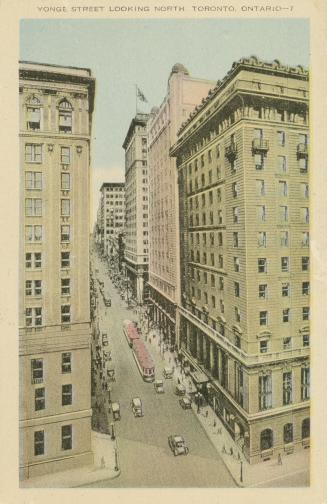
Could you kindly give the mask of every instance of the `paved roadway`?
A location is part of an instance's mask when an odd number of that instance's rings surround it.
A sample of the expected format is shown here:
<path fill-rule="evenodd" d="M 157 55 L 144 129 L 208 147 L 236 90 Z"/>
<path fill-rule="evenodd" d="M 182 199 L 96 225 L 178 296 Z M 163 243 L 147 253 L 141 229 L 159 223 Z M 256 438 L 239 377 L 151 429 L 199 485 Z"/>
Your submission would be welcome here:
<path fill-rule="evenodd" d="M 152 383 L 145 383 L 142 379 L 122 330 L 122 321 L 127 318 L 131 319 L 136 318 L 132 310 L 127 310 L 126 303 L 122 301 L 105 271 L 104 264 L 94 255 L 94 269 L 99 268 L 98 277 L 105 282 L 105 294 L 112 298 L 112 307 L 105 309 L 101 295 L 99 299 L 99 320 L 100 330 L 108 333 L 109 347 L 112 351 L 113 359 L 112 363 L 116 372 L 116 383 L 110 383 L 112 401 L 119 401 L 121 409 L 121 420 L 115 422 L 121 475 L 116 479 L 104 481 L 90 486 L 99 487 L 232 487 L 236 486 L 233 480 L 216 451 L 210 442 L 192 410 L 183 410 L 179 404 L 178 398 L 174 393 L 174 380 L 165 380 L 165 394 L 156 394 Z M 170 434 L 183 434 L 190 451 L 188 455 L 175 457 L 169 448 L 167 439 Z M 140 397 L 143 404 L 144 414 L 143 418 L 134 418 L 130 406 L 131 397 Z M 161 377 L 163 366 L 161 359 L 152 342 L 147 344 L 155 361 L 157 377 Z M 102 411 L 100 424 L 111 422 L 113 418 Z M 98 398 L 101 393 L 97 385 Z"/>

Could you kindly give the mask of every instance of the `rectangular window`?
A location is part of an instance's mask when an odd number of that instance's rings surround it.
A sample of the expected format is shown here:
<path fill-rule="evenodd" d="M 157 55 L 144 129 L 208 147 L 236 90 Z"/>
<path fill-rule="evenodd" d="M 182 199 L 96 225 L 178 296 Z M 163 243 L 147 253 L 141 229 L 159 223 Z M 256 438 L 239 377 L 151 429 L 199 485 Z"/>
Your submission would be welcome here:
<path fill-rule="evenodd" d="M 232 193 L 234 198 L 238 197 L 239 192 L 238 187 L 238 186 L 237 182 L 233 182 L 235 183 L 232 183 Z"/>
<path fill-rule="evenodd" d="M 278 164 L 278 172 L 281 173 L 286 173 L 287 171 L 286 157 L 284 156 L 277 156 Z"/>
<path fill-rule="evenodd" d="M 42 161 L 42 145 L 40 144 L 26 144 L 25 147 L 25 162 L 32 163 L 41 163 Z"/>
<path fill-rule="evenodd" d="M 308 307 L 303 307 L 302 310 L 302 320 L 304 321 L 308 321 L 310 318 L 310 308 Z"/>
<path fill-rule="evenodd" d="M 62 385 L 62 406 L 71 405 L 72 403 L 72 385 L 70 384 L 64 384 L 66 385 Z"/>
<path fill-rule="evenodd" d="M 279 146 L 285 146 L 285 132 L 283 131 L 277 131 L 277 142 Z"/>
<path fill-rule="evenodd" d="M 264 180 L 260 179 L 257 179 L 256 182 L 256 192 L 258 196 L 265 196 L 265 184 Z"/>
<path fill-rule="evenodd" d="M 70 226 L 68 225 L 62 225 L 61 228 L 61 242 L 69 242 L 70 240 Z"/>
<path fill-rule="evenodd" d="M 32 254 L 30 253 L 26 253 L 25 256 L 25 268 L 28 269 L 32 268 Z"/>
<path fill-rule="evenodd" d="M 241 321 L 241 317 L 240 310 L 238 307 L 234 307 L 234 313 L 236 322 L 240 322 Z"/>
<path fill-rule="evenodd" d="M 211 296 L 211 303 L 213 308 L 217 307 L 216 306 L 216 300 L 215 296 Z"/>
<path fill-rule="evenodd" d="M 267 353 L 268 351 L 268 340 L 264 340 L 260 341 L 260 353 Z"/>
<path fill-rule="evenodd" d="M 280 245 L 283 247 L 288 247 L 289 245 L 289 235 L 288 231 L 281 231 L 280 234 Z"/>
<path fill-rule="evenodd" d="M 61 308 L 61 322 L 64 323 L 70 323 L 71 320 L 70 305 L 62 305 Z"/>
<path fill-rule="evenodd" d="M 309 198 L 309 187 L 308 183 L 301 183 L 300 186 L 300 192 L 302 197 L 306 199 Z"/>
<path fill-rule="evenodd" d="M 42 188 L 42 173 L 40 172 L 33 172 L 29 171 L 25 173 L 25 188 L 28 190 L 41 190 Z"/>
<path fill-rule="evenodd" d="M 34 253 L 34 268 L 36 269 L 40 269 L 42 266 L 42 254 L 40 253 Z"/>
<path fill-rule="evenodd" d="M 309 257 L 303 257 L 301 258 L 302 264 L 302 271 L 308 271 L 309 269 Z"/>
<path fill-rule="evenodd" d="M 288 195 L 288 186 L 286 181 L 279 181 L 279 195 L 283 197 L 287 197 Z"/>
<path fill-rule="evenodd" d="M 62 278 L 61 281 L 61 295 L 66 295 L 66 296 L 70 295 L 70 278 Z"/>
<path fill-rule="evenodd" d="M 45 388 L 43 387 L 41 388 L 36 388 L 35 391 L 35 411 L 39 411 L 45 409 Z"/>
<path fill-rule="evenodd" d="M 288 405 L 292 403 L 292 372 L 284 372 L 283 375 L 283 405 Z"/>
<path fill-rule="evenodd" d="M 302 282 L 302 295 L 309 295 L 310 291 L 310 282 L 306 281 L 304 282 Z"/>
<path fill-rule="evenodd" d="M 306 157 L 304 157 L 299 159 L 299 167 L 300 173 L 307 173 L 308 171 L 308 158 Z"/>
<path fill-rule="evenodd" d="M 310 338 L 309 334 L 304 334 L 303 337 L 303 347 L 307 347 L 310 346 Z"/>
<path fill-rule="evenodd" d="M 208 162 L 211 163 L 212 161 L 212 152 L 210 149 L 208 152 Z"/>
<path fill-rule="evenodd" d="M 233 210 L 233 223 L 238 223 L 239 221 L 239 207 L 234 207 Z"/>
<path fill-rule="evenodd" d="M 218 232 L 217 237 L 218 235 L 218 244 L 219 246 L 223 246 L 223 236 L 222 232 Z"/>
<path fill-rule="evenodd" d="M 260 410 L 264 410 L 268 409 L 272 407 L 272 378 L 270 374 L 266 374 L 268 375 L 259 376 L 259 408 Z"/>
<path fill-rule="evenodd" d="M 221 298 L 219 302 L 220 306 L 220 309 L 221 313 L 224 313 L 224 302 Z"/>
<path fill-rule="evenodd" d="M 292 338 L 290 337 L 286 337 L 284 338 L 283 339 L 283 350 L 291 349 L 292 345 Z"/>
<path fill-rule="evenodd" d="M 255 169 L 258 170 L 263 170 L 264 168 L 264 158 L 262 154 L 255 154 L 254 157 Z"/>
<path fill-rule="evenodd" d="M 290 284 L 288 283 L 282 283 L 282 297 L 289 297 L 290 293 Z"/>
<path fill-rule="evenodd" d="M 71 353 L 69 352 L 64 352 L 66 353 L 62 353 L 61 358 L 62 356 L 61 365 L 61 369 L 63 374 L 66 373 L 71 373 Z"/>
<path fill-rule="evenodd" d="M 61 199 L 61 215 L 64 216 L 70 216 L 70 200 L 68 199 Z"/>
<path fill-rule="evenodd" d="M 72 449 L 72 425 L 66 425 L 61 427 L 61 440 L 62 450 L 68 450 Z"/>
<path fill-rule="evenodd" d="M 40 107 L 33 107 L 29 106 L 31 107 L 27 107 L 27 129 L 30 130 L 36 131 L 40 130 L 41 112 L 41 111 Z"/>
<path fill-rule="evenodd" d="M 211 287 L 215 287 L 215 277 L 212 273 L 211 276 Z"/>
<path fill-rule="evenodd" d="M 25 283 L 25 295 L 27 296 L 31 296 L 32 294 L 32 282 L 31 280 L 27 280 Z"/>
<path fill-rule="evenodd" d="M 239 245 L 239 237 L 238 232 L 233 232 L 233 247 L 236 247 L 236 249 Z"/>
<path fill-rule="evenodd" d="M 280 206 L 279 209 L 280 222 L 288 222 L 288 206 Z"/>
<path fill-rule="evenodd" d="M 68 173 L 61 173 L 61 190 L 70 190 L 70 174 Z"/>
<path fill-rule="evenodd" d="M 45 451 L 45 441 L 44 430 L 40 430 L 42 431 L 35 431 L 34 434 L 34 455 L 36 456 L 43 455 Z"/>
<path fill-rule="evenodd" d="M 26 308 L 25 313 L 25 319 L 26 327 L 31 327 L 42 326 L 42 308 L 40 307 L 36 307 L 34 308 Z"/>
<path fill-rule="evenodd" d="M 34 280 L 34 295 L 37 296 L 41 296 L 42 294 L 42 281 L 40 280 Z"/>
<path fill-rule="evenodd" d="M 282 310 L 282 321 L 283 323 L 291 321 L 290 320 L 290 309 L 288 308 L 286 308 Z"/>
<path fill-rule="evenodd" d="M 309 222 L 309 208 L 307 207 L 302 207 L 301 210 L 301 221 L 308 224 Z"/>
<path fill-rule="evenodd" d="M 26 198 L 25 201 L 25 215 L 31 217 L 42 216 L 42 199 L 38 198 Z"/>
<path fill-rule="evenodd" d="M 240 297 L 240 286 L 238 282 L 234 282 L 234 293 L 235 297 Z"/>
<path fill-rule="evenodd" d="M 260 311 L 259 314 L 259 322 L 260 326 L 264 326 L 268 325 L 268 312 L 266 311 Z"/>
<path fill-rule="evenodd" d="M 267 262 L 266 258 L 258 258 L 258 272 L 261 273 L 266 273 L 267 271 Z"/>
<path fill-rule="evenodd" d="M 239 272 L 240 270 L 240 264 L 239 259 L 238 257 L 234 257 L 233 259 L 234 265 L 234 270 L 235 272 Z"/>
<path fill-rule="evenodd" d="M 70 252 L 61 252 L 61 268 L 69 268 L 70 266 Z"/>
<path fill-rule="evenodd" d="M 266 209 L 265 205 L 261 205 L 256 207 L 257 214 L 257 218 L 260 222 L 264 222 L 266 219 Z"/>
<path fill-rule="evenodd" d="M 281 271 L 284 272 L 289 272 L 289 257 L 281 257 Z"/>
<path fill-rule="evenodd" d="M 304 400 L 308 400 L 310 397 L 310 369 L 311 368 L 307 367 L 301 369 L 301 399 Z"/>
<path fill-rule="evenodd" d="M 266 299 L 267 297 L 267 284 L 259 284 L 259 289 L 258 294 L 259 298 Z"/>
<path fill-rule="evenodd" d="M 267 246 L 266 233 L 267 232 L 258 232 L 258 246 L 261 247 L 265 247 Z"/>
<path fill-rule="evenodd" d="M 223 221 L 222 210 L 218 210 L 218 223 L 219 225 L 223 223 Z"/>
<path fill-rule="evenodd" d="M 224 279 L 223 277 L 219 277 L 219 288 L 222 292 L 224 289 Z"/>
<path fill-rule="evenodd" d="M 32 359 L 31 362 L 31 378 L 32 384 L 41 383 L 43 382 L 43 359 Z"/>
<path fill-rule="evenodd" d="M 302 236 L 301 243 L 303 247 L 309 247 L 309 232 L 302 232 Z"/>
<path fill-rule="evenodd" d="M 62 164 L 70 164 L 70 147 L 68 147 L 62 146 L 61 149 L 60 155 L 60 159 Z"/>

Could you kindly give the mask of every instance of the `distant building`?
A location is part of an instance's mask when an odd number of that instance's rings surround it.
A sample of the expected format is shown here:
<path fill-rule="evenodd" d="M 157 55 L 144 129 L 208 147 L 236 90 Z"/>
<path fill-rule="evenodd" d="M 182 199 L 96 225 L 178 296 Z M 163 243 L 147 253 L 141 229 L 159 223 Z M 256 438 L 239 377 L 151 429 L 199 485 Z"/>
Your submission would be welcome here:
<path fill-rule="evenodd" d="M 124 228 L 125 214 L 125 184 L 122 182 L 107 182 L 102 184 L 100 189 L 101 195 L 98 218 L 99 220 L 100 244 L 103 255 L 108 256 L 112 255 L 111 250 L 118 247 L 118 235 L 123 232 Z"/>
<path fill-rule="evenodd" d="M 172 153 L 177 159 L 180 206 L 181 278 L 182 301 L 180 311 L 181 350 L 184 356 L 184 365 L 191 366 L 191 374 L 234 439 L 244 446 L 244 455 L 253 463 L 310 446 L 310 361 L 310 308 L 309 219 L 308 112 L 309 98 L 308 71 L 299 66 L 290 68 L 277 62 L 266 63 L 252 57 L 235 62 L 227 75 L 192 113 L 182 126 Z"/>
<path fill-rule="evenodd" d="M 138 303 L 142 303 L 147 296 L 147 289 L 146 285 L 148 278 L 148 179 L 147 154 L 147 122 L 150 115 L 138 113 L 132 120 L 123 145 L 125 153 L 125 262 L 127 279 L 129 280 L 129 287 Z"/>
<path fill-rule="evenodd" d="M 91 125 L 94 101 L 95 81 L 88 69 L 24 62 L 19 65 L 20 135 L 20 224 L 19 322 L 20 400 L 20 475 L 22 479 L 73 468 L 93 462 L 91 449 L 90 336 L 89 276 L 89 198 Z"/>
<path fill-rule="evenodd" d="M 206 80 L 192 78 L 186 68 L 180 64 L 175 64 L 172 68 L 168 81 L 167 93 L 160 107 L 152 109 L 153 115 L 148 122 L 148 156 L 149 188 L 149 298 L 151 309 L 151 316 L 163 331 L 164 339 L 171 345 L 175 345 L 176 341 L 175 329 L 176 325 L 176 308 L 180 301 L 180 275 L 178 194 L 176 160 L 169 155 L 170 148 L 177 141 L 177 132 L 182 123 L 194 108 L 216 83 Z"/>

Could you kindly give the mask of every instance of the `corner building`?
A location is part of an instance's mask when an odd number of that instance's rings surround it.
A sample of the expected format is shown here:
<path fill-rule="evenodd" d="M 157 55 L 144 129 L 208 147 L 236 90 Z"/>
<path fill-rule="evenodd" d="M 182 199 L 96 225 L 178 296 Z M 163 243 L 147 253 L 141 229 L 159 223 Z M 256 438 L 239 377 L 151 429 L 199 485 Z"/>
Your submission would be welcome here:
<path fill-rule="evenodd" d="M 149 118 L 149 114 L 137 113 L 131 122 L 125 139 L 123 145 L 125 153 L 125 261 L 126 275 L 132 295 L 139 305 L 148 297 L 147 283 L 148 279 L 148 179 L 147 152 L 147 122 Z"/>
<path fill-rule="evenodd" d="M 94 461 L 91 449 L 90 342 L 89 265 L 90 138 L 95 86 L 95 81 L 88 69 L 24 62 L 19 67 L 20 89 L 20 244 L 19 301 L 20 421 L 20 475 L 22 479 L 77 467 Z"/>
<path fill-rule="evenodd" d="M 309 267 L 308 106 L 308 72 L 300 66 L 293 68 L 281 65 L 277 60 L 269 64 L 252 57 L 238 61 L 181 127 L 178 140 L 170 153 L 177 158 L 180 207 L 181 279 L 182 302 L 180 307 L 181 327 L 181 347 L 186 365 L 203 377 L 199 386 L 233 438 L 237 440 L 249 462 L 254 463 L 308 447 L 310 442 L 309 400 L 310 396 L 309 337 Z"/>
<path fill-rule="evenodd" d="M 176 162 L 169 154 L 170 147 L 177 141 L 177 132 L 182 123 L 193 109 L 207 94 L 209 90 L 216 83 L 206 80 L 192 78 L 186 68 L 178 63 L 173 66 L 168 80 L 167 93 L 160 107 L 152 109 L 153 114 L 148 123 L 149 205 L 149 300 L 151 309 L 150 313 L 151 317 L 163 331 L 164 340 L 170 345 L 176 345 L 177 306 L 180 302 L 180 278 L 179 233 L 178 194 Z"/>

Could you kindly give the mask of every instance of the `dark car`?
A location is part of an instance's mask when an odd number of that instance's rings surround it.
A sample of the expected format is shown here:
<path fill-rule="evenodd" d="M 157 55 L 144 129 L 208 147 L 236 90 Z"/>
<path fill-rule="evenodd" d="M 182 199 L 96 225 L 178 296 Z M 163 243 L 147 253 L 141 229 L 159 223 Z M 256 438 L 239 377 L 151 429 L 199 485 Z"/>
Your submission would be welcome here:
<path fill-rule="evenodd" d="M 183 409 L 191 409 L 191 400 L 187 397 L 183 397 L 183 398 L 179 400 L 179 403 Z"/>

